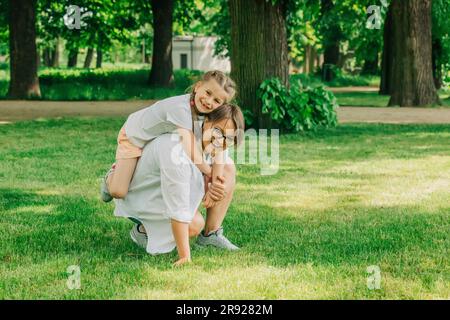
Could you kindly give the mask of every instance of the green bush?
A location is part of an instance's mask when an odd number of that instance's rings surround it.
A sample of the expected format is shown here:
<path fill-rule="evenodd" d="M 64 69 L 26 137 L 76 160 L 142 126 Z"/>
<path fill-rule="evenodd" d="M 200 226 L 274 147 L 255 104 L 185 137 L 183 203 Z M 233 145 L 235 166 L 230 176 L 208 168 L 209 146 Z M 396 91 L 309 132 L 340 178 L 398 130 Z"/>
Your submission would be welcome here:
<path fill-rule="evenodd" d="M 322 82 L 320 72 L 316 74 L 294 74 L 290 76 L 290 83 L 294 84 L 299 81 L 306 86 L 316 87 L 322 85 L 333 87 L 361 86 L 378 86 L 380 81 L 380 77 L 371 75 L 353 75 L 344 73 L 339 70 L 333 80 L 329 82 Z"/>
<path fill-rule="evenodd" d="M 263 113 L 269 113 L 273 119 L 283 131 L 294 132 L 314 130 L 320 127 L 332 127 L 337 125 L 337 117 L 336 110 L 338 106 L 336 99 L 332 92 L 325 90 L 322 86 L 316 87 L 303 87 L 300 82 L 292 84 L 289 90 L 282 84 L 278 78 L 272 78 L 264 81 L 259 88 L 258 95 L 262 102 L 262 109 Z"/>

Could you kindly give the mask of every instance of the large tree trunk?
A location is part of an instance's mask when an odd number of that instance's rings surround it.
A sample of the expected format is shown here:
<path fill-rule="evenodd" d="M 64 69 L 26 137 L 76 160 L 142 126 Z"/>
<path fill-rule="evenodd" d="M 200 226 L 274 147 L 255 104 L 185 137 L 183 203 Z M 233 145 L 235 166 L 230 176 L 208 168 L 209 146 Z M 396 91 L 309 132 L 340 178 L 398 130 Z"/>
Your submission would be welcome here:
<path fill-rule="evenodd" d="M 392 4 L 388 9 L 387 15 L 385 20 L 383 38 L 383 48 L 381 68 L 381 76 L 380 89 L 379 94 L 386 95 L 391 95 L 392 91 L 392 87 L 393 79 L 392 80 L 393 73 L 394 59 L 393 48 L 394 44 L 392 14 Z"/>
<path fill-rule="evenodd" d="M 78 48 L 73 48 L 75 49 L 70 49 L 69 52 L 68 61 L 68 65 L 67 65 L 69 68 L 78 66 L 77 65 L 78 53 Z"/>
<path fill-rule="evenodd" d="M 90 68 L 93 58 L 94 53 L 94 49 L 89 47 L 85 58 L 84 64 L 84 68 Z"/>
<path fill-rule="evenodd" d="M 289 66 L 285 16 L 285 1 L 278 1 L 275 5 L 264 0 L 230 0 L 229 5 L 231 20 L 231 51 L 232 77 L 237 83 L 239 94 L 238 98 L 244 110 L 250 110 L 254 117 L 252 126 L 256 128 L 272 128 L 271 115 L 263 114 L 261 102 L 257 97 L 257 91 L 262 82 L 267 78 L 278 77 L 284 85 L 288 86 L 288 76 Z"/>
<path fill-rule="evenodd" d="M 392 93 L 389 106 L 395 105 L 404 106 L 424 106 L 439 103 L 439 98 L 433 81 L 432 64 L 431 16 L 431 0 L 393 0 L 392 7 L 393 11 L 394 59 Z"/>
<path fill-rule="evenodd" d="M 163 87 L 169 87 L 173 85 L 173 79 L 172 46 L 173 15 L 174 1 L 172 0 L 151 0 L 151 4 L 153 13 L 153 26 L 154 30 L 153 47 L 153 53 L 151 69 L 149 80 L 150 86 Z"/>
<path fill-rule="evenodd" d="M 37 72 L 38 64 L 38 58 L 36 44 L 36 32 L 35 28 L 36 12 L 36 0 L 9 0 L 9 28 L 10 32 L 9 36 L 10 54 L 10 82 L 9 86 L 8 97 L 14 99 L 24 99 L 41 96 Z"/>

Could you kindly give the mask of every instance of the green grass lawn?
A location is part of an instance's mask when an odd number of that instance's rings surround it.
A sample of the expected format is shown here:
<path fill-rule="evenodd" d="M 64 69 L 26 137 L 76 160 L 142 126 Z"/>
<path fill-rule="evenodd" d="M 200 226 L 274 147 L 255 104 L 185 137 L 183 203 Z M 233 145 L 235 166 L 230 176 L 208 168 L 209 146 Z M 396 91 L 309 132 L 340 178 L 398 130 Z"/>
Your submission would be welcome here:
<path fill-rule="evenodd" d="M 187 88 L 191 85 L 198 79 L 201 72 L 189 70 L 176 70 L 174 73 L 174 84 L 172 88 L 152 88 L 148 86 L 149 71 L 148 66 L 138 65 L 133 65 L 129 66 L 106 66 L 100 69 L 66 68 L 41 68 L 39 71 L 39 80 L 42 100 L 89 101 L 110 100 L 155 99 L 162 99 L 167 97 L 185 93 Z M 8 90 L 9 78 L 8 70 L 0 70 L 0 99 L 6 99 L 6 95 Z"/>
<path fill-rule="evenodd" d="M 116 135 L 124 119 L 83 118 L 21 122 L 0 126 L 0 299 L 112 299 L 116 298 L 189 299 L 295 299 L 299 298 L 336 299 L 450 299 L 449 235 L 450 227 L 450 129 L 449 125 L 343 125 L 333 129 L 305 135 L 286 135 L 281 137 L 279 173 L 272 176 L 260 176 L 258 165 L 240 165 L 235 197 L 224 224 L 226 235 L 243 249 L 238 252 L 225 252 L 213 249 L 193 249 L 193 264 L 180 269 L 170 267 L 176 257 L 175 253 L 153 257 L 148 255 L 131 241 L 128 233 L 133 223 L 125 219 L 112 217 L 113 205 L 100 202 L 98 198 L 99 181 L 113 160 Z M 81 268 L 81 290 L 69 290 L 66 285 L 67 267 L 78 264 Z M 381 290 L 368 290 L 366 267 L 377 264 L 381 270 Z"/>

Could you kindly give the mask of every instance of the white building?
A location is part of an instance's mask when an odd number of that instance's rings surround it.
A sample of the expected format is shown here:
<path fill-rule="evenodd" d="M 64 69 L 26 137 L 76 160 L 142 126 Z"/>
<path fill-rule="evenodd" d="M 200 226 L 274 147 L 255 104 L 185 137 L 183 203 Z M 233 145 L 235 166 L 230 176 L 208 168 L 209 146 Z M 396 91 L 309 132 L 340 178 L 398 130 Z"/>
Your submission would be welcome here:
<path fill-rule="evenodd" d="M 230 72 L 231 68 L 229 58 L 224 59 L 213 56 L 214 50 L 214 44 L 218 37 L 210 36 L 177 36 L 173 38 L 172 58 L 174 70 L 181 69 L 192 69 L 205 71 L 214 70 L 220 70 L 224 72 Z"/>

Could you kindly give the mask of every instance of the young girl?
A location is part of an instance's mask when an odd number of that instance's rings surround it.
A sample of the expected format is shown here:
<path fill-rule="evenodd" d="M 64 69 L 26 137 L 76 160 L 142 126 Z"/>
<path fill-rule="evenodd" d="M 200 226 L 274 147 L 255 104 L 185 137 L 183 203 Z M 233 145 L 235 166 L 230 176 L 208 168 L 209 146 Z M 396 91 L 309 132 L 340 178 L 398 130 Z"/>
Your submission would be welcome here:
<path fill-rule="evenodd" d="M 165 99 L 157 102 L 153 105 L 131 114 L 120 131 L 118 138 L 118 146 L 116 152 L 116 162 L 102 181 L 101 190 L 101 197 L 103 201 L 108 202 L 115 198 L 123 198 L 127 195 L 131 179 L 135 170 L 137 161 L 142 153 L 142 149 L 146 144 L 162 134 L 177 130 L 181 138 L 183 147 L 189 157 L 203 174 L 208 177 L 212 177 L 212 182 L 216 183 L 222 174 L 224 164 L 214 164 L 212 168 L 204 162 L 195 141 L 193 133 L 193 125 L 200 115 L 208 114 L 222 105 L 232 100 L 235 94 L 235 83 L 221 71 L 211 71 L 204 74 L 201 81 L 194 85 L 192 93 Z"/>
<path fill-rule="evenodd" d="M 177 247 L 179 257 L 175 265 L 180 265 L 191 261 L 189 238 L 199 235 L 205 224 L 202 215 L 197 211 L 203 197 L 209 198 L 210 189 L 205 195 L 203 176 L 191 161 L 185 161 L 188 157 L 173 134 L 163 134 L 150 143 L 143 149 L 143 153 L 137 164 L 136 171 L 132 179 L 129 192 L 126 198 L 116 200 L 114 215 L 130 218 L 140 223 L 131 229 L 130 235 L 134 242 L 145 249 L 152 255 L 170 252 Z M 226 104 L 206 116 L 201 132 L 196 131 L 196 140 L 202 147 L 202 152 L 206 153 L 208 159 L 212 159 L 222 152 L 227 163 L 232 160 L 228 158 L 226 149 L 230 146 L 242 142 L 244 126 L 244 119 L 241 111 L 236 105 Z"/>

